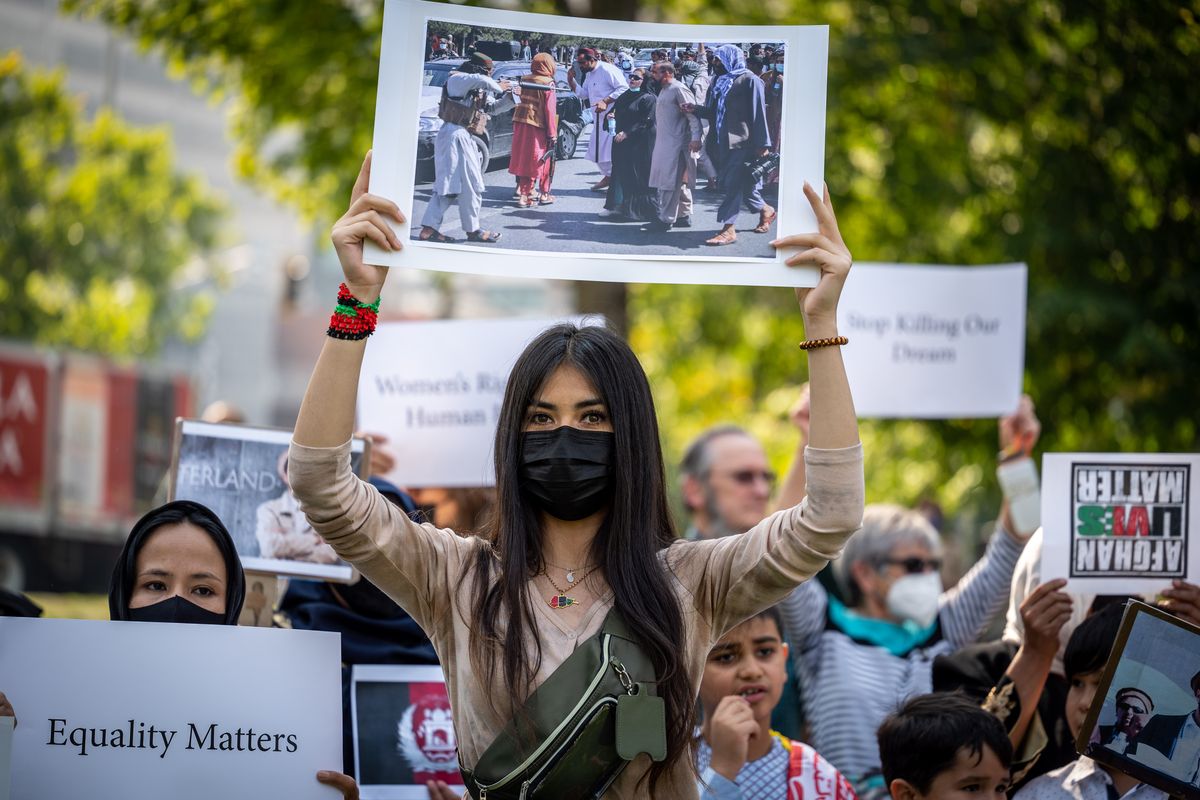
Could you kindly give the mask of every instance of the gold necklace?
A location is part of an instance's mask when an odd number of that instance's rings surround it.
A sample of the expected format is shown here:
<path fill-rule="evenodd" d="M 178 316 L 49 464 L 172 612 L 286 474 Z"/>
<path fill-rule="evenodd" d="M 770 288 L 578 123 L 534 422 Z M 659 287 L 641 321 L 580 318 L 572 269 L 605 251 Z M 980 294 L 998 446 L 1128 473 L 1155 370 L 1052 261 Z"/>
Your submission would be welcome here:
<path fill-rule="evenodd" d="M 553 609 L 561 609 L 580 604 L 578 600 L 567 594 L 567 590 L 560 587 L 543 567 L 540 574 L 544 575 L 556 590 L 556 594 L 546 600 L 547 604 Z M 580 587 L 597 568 L 593 567 L 576 581 L 573 570 L 568 571 L 568 584 L 574 588 Z"/>

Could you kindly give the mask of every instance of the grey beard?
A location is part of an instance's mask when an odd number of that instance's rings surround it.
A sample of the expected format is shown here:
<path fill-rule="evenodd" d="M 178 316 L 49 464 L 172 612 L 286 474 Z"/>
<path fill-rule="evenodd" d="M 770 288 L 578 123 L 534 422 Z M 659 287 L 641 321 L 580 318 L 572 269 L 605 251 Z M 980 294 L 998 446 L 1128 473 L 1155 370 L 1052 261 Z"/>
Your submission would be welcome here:
<path fill-rule="evenodd" d="M 705 491 L 705 509 L 709 522 L 708 538 L 720 538 L 744 532 L 733 528 L 723 518 L 718 509 L 714 493 L 706 486 Z"/>

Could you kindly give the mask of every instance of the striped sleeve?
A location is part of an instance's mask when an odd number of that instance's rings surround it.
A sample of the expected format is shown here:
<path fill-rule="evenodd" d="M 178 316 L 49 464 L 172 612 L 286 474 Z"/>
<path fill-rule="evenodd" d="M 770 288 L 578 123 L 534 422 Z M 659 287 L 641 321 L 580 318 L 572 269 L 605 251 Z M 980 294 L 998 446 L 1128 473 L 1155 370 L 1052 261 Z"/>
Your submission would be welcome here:
<path fill-rule="evenodd" d="M 1008 600 L 1014 569 L 1024 546 L 998 526 L 984 555 L 955 586 L 943 593 L 940 602 L 940 619 L 944 637 L 953 647 L 958 648 L 976 641 L 984 632 L 990 620 Z"/>

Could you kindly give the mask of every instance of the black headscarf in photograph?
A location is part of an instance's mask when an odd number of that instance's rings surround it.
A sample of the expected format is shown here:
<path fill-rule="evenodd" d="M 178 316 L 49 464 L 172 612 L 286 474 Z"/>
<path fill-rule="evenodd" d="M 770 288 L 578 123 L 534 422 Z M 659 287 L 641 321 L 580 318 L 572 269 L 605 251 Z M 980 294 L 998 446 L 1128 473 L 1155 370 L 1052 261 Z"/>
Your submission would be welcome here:
<path fill-rule="evenodd" d="M 151 534 L 161 526 L 188 522 L 205 531 L 213 540 L 224 557 L 227 573 L 224 624 L 236 625 L 244 602 L 246 586 L 244 572 L 233 541 L 226 527 L 215 513 L 203 505 L 192 501 L 176 500 L 151 510 L 134 525 L 113 570 L 109 593 L 110 616 L 112 620 L 131 620 L 129 605 L 136 576 L 136 557 Z"/>

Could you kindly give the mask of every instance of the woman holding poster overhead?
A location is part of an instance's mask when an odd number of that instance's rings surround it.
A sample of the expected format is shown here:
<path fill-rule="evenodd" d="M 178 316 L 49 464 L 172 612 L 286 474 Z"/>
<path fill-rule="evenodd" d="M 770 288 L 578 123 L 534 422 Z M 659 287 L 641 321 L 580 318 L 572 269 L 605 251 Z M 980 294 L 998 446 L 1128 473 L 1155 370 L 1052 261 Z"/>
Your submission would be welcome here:
<path fill-rule="evenodd" d="M 350 208 L 331 231 L 346 281 L 300 412 L 290 456 L 292 486 L 313 526 L 340 554 L 408 611 L 430 635 L 446 675 L 464 780 L 474 798 L 632 797 L 697 797 L 696 779 L 689 755 L 698 685 L 708 649 L 728 628 L 776 602 L 834 558 L 861 521 L 864 489 L 856 419 L 838 345 L 835 309 L 851 263 L 828 199 L 805 187 L 822 232 L 779 240 L 778 244 L 802 248 L 788 263 L 816 265 L 821 273 L 816 288 L 796 290 L 806 324 L 812 401 L 807 499 L 740 535 L 711 542 L 678 541 L 670 520 L 655 412 L 645 374 L 626 343 L 604 328 L 556 325 L 535 338 L 517 360 L 509 379 L 495 439 L 497 519 L 486 536 L 466 538 L 410 521 L 349 470 L 348 445 L 353 429 L 360 366 L 387 269 L 363 264 L 363 241 L 368 238 L 389 250 L 400 246 L 382 216 L 404 221 L 394 202 L 367 194 L 369 157 L 353 190 Z"/>

